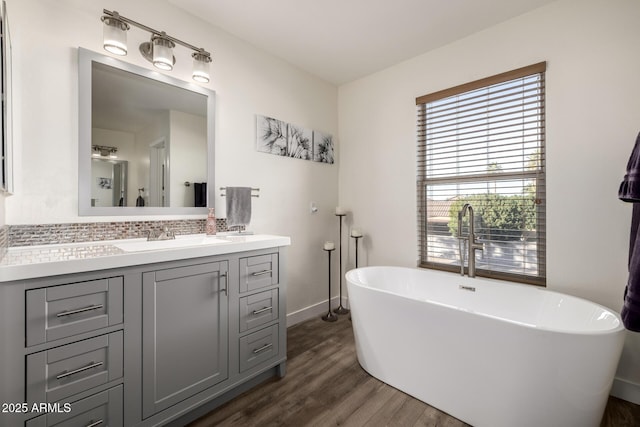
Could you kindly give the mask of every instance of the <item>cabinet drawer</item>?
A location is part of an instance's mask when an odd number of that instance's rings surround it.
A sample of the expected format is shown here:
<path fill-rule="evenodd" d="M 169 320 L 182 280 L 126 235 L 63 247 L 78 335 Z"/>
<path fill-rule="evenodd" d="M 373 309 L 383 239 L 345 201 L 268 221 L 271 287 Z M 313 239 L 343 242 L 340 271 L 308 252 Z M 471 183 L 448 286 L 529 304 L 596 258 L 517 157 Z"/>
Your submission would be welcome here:
<path fill-rule="evenodd" d="M 27 347 L 121 323 L 123 319 L 123 277 L 115 277 L 31 290 L 26 292 L 26 337 Z"/>
<path fill-rule="evenodd" d="M 278 324 L 272 326 L 242 337 L 239 339 L 240 353 L 240 371 L 243 372 L 279 354 L 279 335 Z"/>
<path fill-rule="evenodd" d="M 70 410 L 61 402 L 59 411 L 54 413 L 49 413 L 27 421 L 25 425 L 27 427 L 81 426 L 86 427 L 92 426 L 111 427 L 118 427 L 123 426 L 123 387 L 120 385 L 110 389 L 77 401 L 70 404 Z"/>
<path fill-rule="evenodd" d="M 255 256 L 240 259 L 240 292 L 246 292 L 268 286 L 274 285 L 278 283 L 278 254 L 268 254 L 266 255 Z"/>
<path fill-rule="evenodd" d="M 260 326 L 264 324 L 278 319 L 279 314 L 278 307 L 278 289 L 269 290 L 240 298 L 239 308 L 240 316 L 240 333 Z"/>
<path fill-rule="evenodd" d="M 113 333 L 85 340 L 29 355 L 26 361 L 26 385 L 27 401 L 32 403 L 49 402 L 55 402 L 78 393 L 123 377 L 123 331 L 118 331 Z"/>

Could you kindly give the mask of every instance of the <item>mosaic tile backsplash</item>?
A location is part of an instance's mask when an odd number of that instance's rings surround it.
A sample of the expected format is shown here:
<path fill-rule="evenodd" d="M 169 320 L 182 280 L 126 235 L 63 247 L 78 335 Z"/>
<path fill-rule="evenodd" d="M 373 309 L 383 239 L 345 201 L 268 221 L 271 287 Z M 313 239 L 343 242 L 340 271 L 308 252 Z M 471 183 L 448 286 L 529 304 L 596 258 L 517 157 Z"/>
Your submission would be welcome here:
<path fill-rule="evenodd" d="M 91 242 L 95 241 L 137 238 L 147 237 L 148 230 L 162 230 L 166 227 L 174 231 L 176 235 L 204 233 L 206 219 L 194 219 L 190 220 L 131 221 L 117 222 L 75 223 L 57 224 L 15 225 L 5 226 L 0 229 L 0 251 L 5 251 L 0 254 L 0 259 L 8 247 Z M 228 231 L 225 218 L 217 218 L 216 223 L 218 232 Z"/>
<path fill-rule="evenodd" d="M 123 251 L 114 246 L 106 244 L 82 244 L 79 246 L 65 246 L 49 245 L 21 247 L 18 251 L 7 251 L 0 264 L 13 266 L 20 265 L 29 265 L 35 263 L 56 262 L 94 258 L 102 256 L 119 255 L 123 253 Z"/>
<path fill-rule="evenodd" d="M 5 225 L 5 226 L 0 227 L 0 259 L 4 258 L 6 254 L 8 245 L 8 232 L 9 226 Z"/>

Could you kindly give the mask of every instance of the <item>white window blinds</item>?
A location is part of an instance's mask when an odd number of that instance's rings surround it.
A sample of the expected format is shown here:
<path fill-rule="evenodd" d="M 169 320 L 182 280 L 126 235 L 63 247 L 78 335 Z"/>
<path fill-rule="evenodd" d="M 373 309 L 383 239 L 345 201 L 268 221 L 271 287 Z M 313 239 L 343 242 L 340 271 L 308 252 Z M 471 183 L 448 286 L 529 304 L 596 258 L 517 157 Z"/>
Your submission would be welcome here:
<path fill-rule="evenodd" d="M 417 98 L 418 160 L 418 215 L 420 266 L 460 271 L 459 240 L 457 236 L 457 213 L 465 202 L 474 207 L 476 239 L 485 246 L 482 252 L 476 252 L 476 273 L 480 275 L 545 285 L 545 138 L 544 75 L 547 63 L 540 63 L 429 95 Z M 466 217 L 462 235 L 466 237 L 468 224 Z"/>

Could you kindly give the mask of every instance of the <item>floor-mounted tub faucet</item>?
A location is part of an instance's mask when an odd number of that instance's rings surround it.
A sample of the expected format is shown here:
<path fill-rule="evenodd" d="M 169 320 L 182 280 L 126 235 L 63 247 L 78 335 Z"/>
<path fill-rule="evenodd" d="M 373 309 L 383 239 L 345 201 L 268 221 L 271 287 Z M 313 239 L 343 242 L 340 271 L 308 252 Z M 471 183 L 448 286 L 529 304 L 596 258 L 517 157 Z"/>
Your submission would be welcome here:
<path fill-rule="evenodd" d="M 468 277 L 475 277 L 475 250 L 483 250 L 483 244 L 476 242 L 474 230 L 474 214 L 472 206 L 468 203 L 465 203 L 462 208 L 458 213 L 458 228 L 457 237 L 462 242 L 467 239 L 468 243 Z M 468 213 L 469 217 L 469 227 L 467 236 L 462 236 L 462 226 L 463 218 Z M 461 245 L 460 247 L 459 245 L 460 255 L 461 275 L 464 275 L 464 252 Z"/>

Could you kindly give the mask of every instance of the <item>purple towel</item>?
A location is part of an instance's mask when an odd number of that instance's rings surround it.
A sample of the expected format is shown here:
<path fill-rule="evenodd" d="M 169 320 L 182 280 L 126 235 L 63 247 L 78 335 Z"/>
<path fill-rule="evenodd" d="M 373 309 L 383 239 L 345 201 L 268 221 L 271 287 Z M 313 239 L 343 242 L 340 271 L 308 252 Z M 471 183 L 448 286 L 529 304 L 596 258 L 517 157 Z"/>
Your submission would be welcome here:
<path fill-rule="evenodd" d="M 640 218 L 640 133 L 637 138 L 627 166 L 627 172 L 619 188 L 619 198 L 624 201 L 633 203 L 630 239 L 629 259 L 628 264 L 629 276 L 626 288 L 624 294 L 624 304 L 621 313 L 624 326 L 630 331 L 640 332 L 640 236 L 639 232 Z"/>

